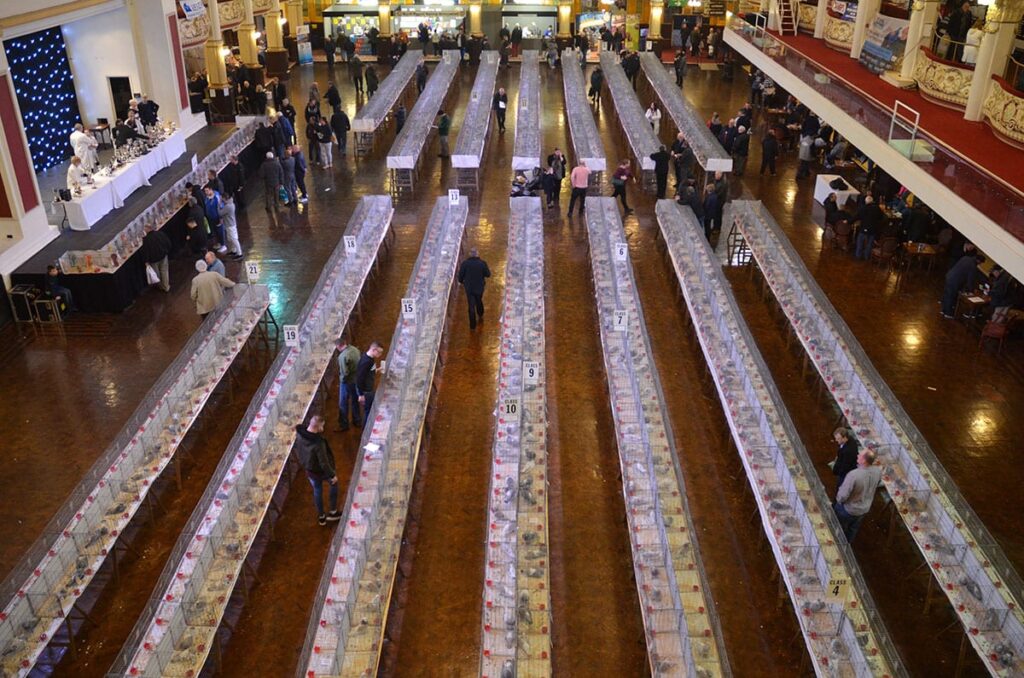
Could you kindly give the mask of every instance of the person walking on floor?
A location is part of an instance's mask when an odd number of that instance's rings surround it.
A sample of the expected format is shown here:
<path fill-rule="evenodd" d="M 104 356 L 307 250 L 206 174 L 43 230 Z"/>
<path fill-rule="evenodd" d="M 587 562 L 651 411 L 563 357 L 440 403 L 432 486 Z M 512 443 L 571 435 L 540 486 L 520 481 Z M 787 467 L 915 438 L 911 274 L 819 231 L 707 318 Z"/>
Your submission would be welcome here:
<path fill-rule="evenodd" d="M 308 170 L 308 165 L 304 155 L 298 145 L 291 146 L 292 155 L 295 159 L 295 176 L 297 186 L 302 195 L 299 199 L 299 202 L 308 203 L 308 191 L 304 180 Z"/>
<path fill-rule="evenodd" d="M 362 427 L 362 420 L 358 393 L 356 389 L 356 375 L 361 353 L 358 348 L 349 344 L 347 338 L 343 337 L 336 342 L 338 353 L 337 363 L 339 370 L 339 427 L 342 432 L 348 431 L 351 413 L 351 425 L 357 428 Z"/>
<path fill-rule="evenodd" d="M 355 86 L 356 93 L 360 95 L 364 94 L 364 88 L 363 65 L 361 59 L 357 56 L 353 56 L 349 62 L 349 69 L 351 78 Z"/>
<path fill-rule="evenodd" d="M 234 200 L 229 196 L 221 195 L 219 203 L 218 212 L 227 242 L 226 243 L 228 250 L 226 256 L 235 260 L 239 260 L 243 258 L 243 253 L 239 238 L 236 215 L 236 206 Z"/>
<path fill-rule="evenodd" d="M 314 115 L 307 124 L 306 129 L 306 133 L 308 150 L 309 162 L 314 165 L 322 165 L 320 154 L 320 147 L 317 138 L 317 126 L 319 122 L 319 115 Z"/>
<path fill-rule="evenodd" d="M 571 198 L 568 209 L 568 215 L 571 216 L 575 204 L 579 199 L 579 209 L 578 214 L 583 215 L 585 207 L 585 203 L 591 171 L 584 163 L 580 162 L 570 173 Z"/>
<path fill-rule="evenodd" d="M 548 166 L 542 175 L 541 180 L 541 185 L 545 195 L 547 208 L 550 209 L 555 206 L 560 188 L 561 181 L 555 174 L 554 167 Z"/>
<path fill-rule="evenodd" d="M 597 66 L 591 74 L 590 81 L 589 97 L 593 105 L 599 105 L 601 90 L 603 85 L 604 77 L 603 71 L 600 66 Z"/>
<path fill-rule="evenodd" d="M 328 105 L 333 109 L 340 107 L 342 102 L 340 94 L 335 83 L 332 81 L 330 84 L 328 89 L 323 98 L 327 101 Z"/>
<path fill-rule="evenodd" d="M 332 149 L 333 133 L 331 127 L 326 118 L 319 118 L 315 128 L 316 139 L 319 146 L 319 152 L 322 159 L 322 168 L 333 168 L 333 154 Z"/>
<path fill-rule="evenodd" d="M 192 279 L 190 297 L 195 304 L 197 313 L 204 319 L 219 306 L 223 298 L 223 289 L 235 287 L 234 282 L 218 273 L 208 270 L 208 265 L 203 258 L 194 263 L 198 274 Z"/>
<path fill-rule="evenodd" d="M 837 489 L 842 486 L 847 475 L 858 466 L 858 443 L 850 437 L 850 431 L 844 427 L 838 427 L 833 434 L 833 438 L 838 447 L 836 458 L 832 464 L 832 472 L 837 478 Z"/>
<path fill-rule="evenodd" d="M 375 395 L 376 385 L 375 373 L 377 370 L 376 361 L 383 353 L 383 348 L 378 342 L 374 341 L 361 356 L 357 364 L 355 380 L 358 402 L 361 406 L 364 421 L 369 419 Z"/>
<path fill-rule="evenodd" d="M 347 135 L 351 128 L 351 124 L 348 115 L 341 107 L 335 109 L 330 122 L 330 126 L 337 141 L 339 149 L 340 155 L 346 155 L 347 151 Z"/>
<path fill-rule="evenodd" d="M 152 226 L 147 226 L 145 235 L 142 241 L 141 247 L 146 264 L 154 268 L 159 278 L 159 286 L 162 291 L 170 292 L 169 271 L 169 256 L 173 247 L 170 238 L 162 231 Z"/>
<path fill-rule="evenodd" d="M 677 194 L 691 177 L 696 160 L 694 152 L 686 140 L 685 136 L 682 132 L 678 132 L 671 148 L 671 155 L 674 167 Z"/>
<path fill-rule="evenodd" d="M 422 58 L 421 59 L 416 68 L 415 73 L 416 85 L 418 94 L 422 94 L 423 91 L 426 85 L 428 74 L 428 70 L 426 65 Z"/>
<path fill-rule="evenodd" d="M 375 67 L 372 63 L 366 66 L 364 76 L 366 85 L 366 89 L 368 98 L 372 98 L 379 86 L 379 76 Z"/>
<path fill-rule="evenodd" d="M 664 145 L 661 145 L 657 151 L 649 156 L 655 162 L 655 174 L 657 190 L 657 199 L 664 199 L 666 194 L 670 159 L 671 157 Z"/>
<path fill-rule="evenodd" d="M 702 208 L 704 215 L 703 221 L 705 237 L 710 244 L 711 236 L 715 226 L 720 207 L 719 202 L 719 196 L 715 188 L 714 184 L 710 183 L 705 186 L 704 198 L 702 202 Z"/>
<path fill-rule="evenodd" d="M 333 452 L 326 438 L 322 435 L 324 430 L 324 419 L 322 415 L 313 414 L 306 425 L 297 425 L 295 444 L 296 455 L 312 487 L 314 504 L 317 511 L 317 520 L 319 525 L 324 526 L 329 521 L 339 521 L 342 513 L 338 510 L 339 487 Z M 326 481 L 329 486 L 329 496 L 330 512 L 325 512 L 323 500 L 323 485 Z"/>
<path fill-rule="evenodd" d="M 864 448 L 857 457 L 857 467 L 847 474 L 837 493 L 834 509 L 848 543 L 852 543 L 864 518 L 870 510 L 877 489 L 882 479 L 882 470 L 876 463 L 875 451 Z"/>
<path fill-rule="evenodd" d="M 779 142 L 773 130 L 767 130 L 762 141 L 762 161 L 760 169 L 760 175 L 764 175 L 766 169 L 770 171 L 771 176 L 776 176 L 776 161 L 779 151 Z"/>
<path fill-rule="evenodd" d="M 268 151 L 260 169 L 260 173 L 263 181 L 265 197 L 265 209 L 270 211 L 277 207 L 279 196 L 279 191 L 284 182 L 283 172 L 280 164 L 275 158 L 273 152 Z"/>
<path fill-rule="evenodd" d="M 287 197 L 288 204 L 295 204 L 297 201 L 297 184 L 295 176 L 295 160 L 292 156 L 289 149 L 285 149 L 284 155 L 280 158 L 280 162 L 282 169 L 282 181 Z"/>
<path fill-rule="evenodd" d="M 328 70 L 333 70 L 335 63 L 335 56 L 336 44 L 332 36 L 328 36 L 324 43 L 324 48 Z"/>
<path fill-rule="evenodd" d="M 879 231 L 885 218 L 885 214 L 876 203 L 872 195 L 867 195 L 858 217 L 859 226 L 857 232 L 855 250 L 855 258 L 866 260 L 870 259 L 872 249 Z"/>
<path fill-rule="evenodd" d="M 439 121 L 437 126 L 439 143 L 439 157 L 446 158 L 450 156 L 448 138 L 450 130 L 451 122 L 450 118 L 444 110 L 438 110 Z"/>
<path fill-rule="evenodd" d="M 486 279 L 490 277 L 491 273 L 486 262 L 479 258 L 477 249 L 473 248 L 470 252 L 469 257 L 463 261 L 458 272 L 457 280 L 464 288 L 467 297 L 470 329 L 475 330 L 477 322 L 477 314 L 482 320 L 484 313 L 484 306 L 482 300 Z"/>
<path fill-rule="evenodd" d="M 508 101 L 508 97 L 504 88 L 499 88 L 492 98 L 492 109 L 494 110 L 498 125 L 499 133 L 505 133 L 505 123 Z"/>
<path fill-rule="evenodd" d="M 660 134 L 660 125 L 662 118 L 662 114 L 656 103 L 652 101 L 645 113 L 646 118 L 651 127 L 655 137 L 658 138 Z"/>
<path fill-rule="evenodd" d="M 623 159 L 618 165 L 612 176 L 611 182 L 613 186 L 612 198 L 619 197 L 623 208 L 626 216 L 634 211 L 628 206 L 626 188 L 628 181 L 632 179 L 633 175 L 629 159 Z"/>
<path fill-rule="evenodd" d="M 676 80 L 676 85 L 679 87 L 683 87 L 685 79 L 686 69 L 686 56 L 681 50 L 677 50 L 673 63 Z"/>
<path fill-rule="evenodd" d="M 207 221 L 209 225 L 215 234 L 218 244 L 217 249 L 218 253 L 223 253 L 227 252 L 226 239 L 223 226 L 221 222 L 219 214 L 220 194 L 208 185 L 204 190 L 204 209 Z"/>
<path fill-rule="evenodd" d="M 400 102 L 394 114 L 396 129 L 396 137 L 401 131 L 406 121 L 407 113 L 404 103 Z"/>
<path fill-rule="evenodd" d="M 733 167 L 733 172 L 735 176 L 739 177 L 743 176 L 749 152 L 750 136 L 747 132 L 747 128 L 743 126 L 739 126 L 732 145 Z"/>
<path fill-rule="evenodd" d="M 560 204 L 560 198 L 561 184 L 566 175 L 567 169 L 567 160 L 564 154 L 557 146 L 547 159 L 547 165 L 553 169 L 553 174 L 557 180 L 558 184 L 554 199 L 555 204 Z"/>

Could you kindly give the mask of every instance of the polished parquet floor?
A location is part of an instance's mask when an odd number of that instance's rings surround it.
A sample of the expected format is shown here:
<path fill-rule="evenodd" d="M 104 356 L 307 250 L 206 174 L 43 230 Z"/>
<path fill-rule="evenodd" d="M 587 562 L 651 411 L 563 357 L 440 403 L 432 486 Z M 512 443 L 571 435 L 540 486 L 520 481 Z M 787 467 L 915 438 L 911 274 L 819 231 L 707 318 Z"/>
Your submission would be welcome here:
<path fill-rule="evenodd" d="M 1024 480 L 1018 441 L 1024 438 L 1024 380 L 1021 346 L 1009 344 L 1001 356 L 977 348 L 977 336 L 962 325 L 937 317 L 942 272 L 915 272 L 898 282 L 886 272 L 821 247 L 811 179 L 795 180 L 795 157 L 785 156 L 778 176 L 733 178 L 732 196 L 749 195 L 765 202 L 963 492 L 1019 569 L 1024 566 L 1024 543 L 1013 498 Z M 635 676 L 647 673 L 642 624 L 633 584 L 614 437 L 591 289 L 585 226 L 559 210 L 545 217 L 552 570 L 554 664 L 557 676 Z M 498 337 L 497 328 L 504 263 L 514 113 L 505 136 L 493 135 L 487 152 L 482 196 L 472 196 L 466 243 L 478 248 L 495 273 L 486 295 L 487 323 L 471 334 L 461 296 L 450 322 L 448 355 L 421 461 L 382 670 L 383 675 L 476 676 L 485 512 Z M 148 292 L 121 316 L 72 316 L 61 333 L 11 326 L 0 329 L 0 431 L 0 578 L 10 570 L 200 322 L 188 297 L 191 261 L 173 261 L 171 293 Z M 763 546 L 716 396 L 704 376 L 703 357 L 688 336 L 674 281 L 655 243 L 653 198 L 630 189 L 636 213 L 626 220 L 634 269 L 729 656 L 736 676 L 798 674 L 804 652 L 790 607 L 779 605 L 771 555 Z M 267 365 L 241 365 L 233 390 L 214 399 L 189 437 L 181 491 L 172 484 L 162 493 L 156 521 L 142 526 L 118 579 L 100 592 L 76 658 L 64 657 L 56 675 L 103 676 L 135 622 L 180 531 L 205 487 Z M 222 673 L 228 676 L 292 675 L 305 633 L 309 608 L 332 533 L 316 524 L 307 484 L 296 481 L 259 567 L 260 584 L 254 588 L 222 654 Z M 313 169 L 307 178 L 311 201 L 297 211 L 264 212 L 257 180 L 245 192 L 250 207 L 239 221 L 244 246 L 263 262 L 263 278 L 272 288 L 272 310 L 280 323 L 294 320 L 361 195 L 388 191 L 382 148 L 367 159 L 337 158 L 333 171 Z M 922 613 L 928 574 L 901 527 L 890 541 L 886 514 L 876 506 L 854 548 L 875 599 L 912 675 L 950 675 L 961 642 L 943 601 Z M 785 346 L 784 325 L 744 270 L 728 270 L 730 281 L 802 438 L 830 491 L 833 411 L 800 376 L 799 358 Z M 356 345 L 390 337 L 433 201 L 455 178 L 430 149 L 414 196 L 396 204 L 396 246 L 367 290 L 368 311 L 354 327 Z M 735 112 L 748 92 L 745 79 L 725 83 L 719 73 L 691 69 L 685 93 L 704 115 Z M 544 151 L 570 147 L 559 73 L 542 68 Z M 328 429 L 344 485 L 351 472 L 358 433 L 343 434 Z M 324 90 L 328 72 L 321 65 L 296 70 L 289 87 L 298 108 L 314 77 Z M 598 120 L 610 162 L 627 152 L 610 114 L 600 111 Z M 466 66 L 453 117 L 453 142 L 475 73 Z M 360 103 L 339 67 L 338 82 L 350 116 Z M 499 75 L 514 102 L 518 69 Z M 965 676 L 982 673 L 968 652 Z M 239 265 L 228 262 L 229 275 L 240 277 Z M 749 166 L 759 165 L 758 139 Z"/>

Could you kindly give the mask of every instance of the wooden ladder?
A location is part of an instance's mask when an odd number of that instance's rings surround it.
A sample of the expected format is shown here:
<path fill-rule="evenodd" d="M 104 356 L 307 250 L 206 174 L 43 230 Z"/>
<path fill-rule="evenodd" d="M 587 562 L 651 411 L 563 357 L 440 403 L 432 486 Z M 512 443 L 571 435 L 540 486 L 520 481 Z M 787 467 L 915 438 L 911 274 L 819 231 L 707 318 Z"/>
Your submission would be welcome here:
<path fill-rule="evenodd" d="M 783 35 L 790 32 L 793 36 L 797 34 L 797 22 L 795 12 L 795 0 L 778 0 L 780 17 L 780 33 Z"/>

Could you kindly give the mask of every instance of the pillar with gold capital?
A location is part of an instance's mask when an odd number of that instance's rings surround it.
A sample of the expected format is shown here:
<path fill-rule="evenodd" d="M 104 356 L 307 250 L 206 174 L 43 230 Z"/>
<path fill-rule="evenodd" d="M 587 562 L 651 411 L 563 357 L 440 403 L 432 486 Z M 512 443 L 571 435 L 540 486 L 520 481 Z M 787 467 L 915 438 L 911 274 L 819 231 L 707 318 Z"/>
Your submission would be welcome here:
<path fill-rule="evenodd" d="M 296 34 L 299 26 L 303 24 L 303 8 L 301 0 L 287 0 L 285 7 L 285 15 L 287 22 L 285 27 L 287 30 L 283 38 L 284 45 L 288 52 L 290 61 L 297 62 L 298 56 Z"/>
<path fill-rule="evenodd" d="M 243 19 L 237 30 L 240 57 L 250 74 L 249 80 L 254 85 L 263 83 L 263 66 L 259 63 L 256 30 L 252 0 L 242 0 L 243 10 Z"/>
<path fill-rule="evenodd" d="M 556 36 L 556 41 L 560 52 L 571 45 L 572 41 L 572 20 L 573 6 L 571 0 L 561 0 L 558 4 L 558 17 L 557 22 L 558 32 Z"/>
<path fill-rule="evenodd" d="M 649 15 L 647 41 L 651 43 L 651 50 L 660 54 L 663 44 L 663 40 L 661 36 L 661 27 L 663 18 L 664 6 L 663 0 L 650 0 L 649 5 Z M 645 44 L 644 49 L 648 48 Z"/>
<path fill-rule="evenodd" d="M 900 73 L 900 79 L 912 83 L 914 71 L 922 46 L 927 46 L 938 16 L 939 0 L 915 0 L 912 5 L 907 38 Z"/>
<path fill-rule="evenodd" d="M 207 92 L 210 102 L 211 121 L 216 122 L 234 121 L 234 99 L 228 79 L 225 62 L 225 58 L 229 52 L 224 46 L 218 7 L 216 2 L 209 2 L 207 10 L 209 29 L 209 36 L 204 48 L 208 80 L 209 84 Z"/>
<path fill-rule="evenodd" d="M 389 0 L 381 0 L 378 5 L 378 31 L 377 44 L 375 48 L 376 54 L 378 61 L 383 61 L 389 59 L 391 54 L 393 37 L 392 30 L 392 8 Z"/>
<path fill-rule="evenodd" d="M 282 26 L 286 21 L 282 14 L 279 0 L 272 0 L 271 9 L 265 16 L 267 47 L 265 63 L 268 76 L 287 79 L 289 66 L 288 53 L 284 48 L 282 30 Z"/>
<path fill-rule="evenodd" d="M 978 51 L 964 116 L 968 120 L 977 121 L 982 119 L 982 108 L 992 82 L 992 75 L 1002 75 L 1014 45 L 1016 29 L 1024 12 L 1024 0 L 1001 0 L 996 4 L 990 5 L 987 11 L 982 38 Z"/>

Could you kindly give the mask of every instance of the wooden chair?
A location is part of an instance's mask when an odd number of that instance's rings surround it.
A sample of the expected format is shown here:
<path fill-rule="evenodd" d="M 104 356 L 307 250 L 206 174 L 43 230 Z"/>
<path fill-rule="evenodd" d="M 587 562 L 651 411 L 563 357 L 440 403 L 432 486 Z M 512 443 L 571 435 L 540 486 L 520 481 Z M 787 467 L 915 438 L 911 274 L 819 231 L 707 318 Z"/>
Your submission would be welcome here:
<path fill-rule="evenodd" d="M 898 250 L 898 240 L 894 237 L 884 237 L 881 242 L 873 247 L 871 253 L 871 261 L 878 264 L 880 266 L 885 265 L 891 267 Z"/>
<path fill-rule="evenodd" d="M 1001 353 L 1002 346 L 1005 339 L 1009 333 L 1009 322 L 1000 323 L 988 321 L 982 330 L 979 342 L 979 349 L 982 348 L 986 339 L 993 339 L 998 341 L 997 354 Z"/>

